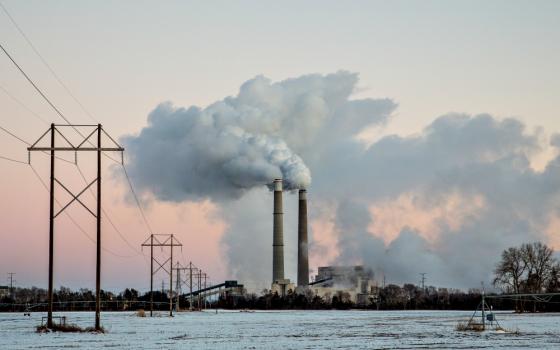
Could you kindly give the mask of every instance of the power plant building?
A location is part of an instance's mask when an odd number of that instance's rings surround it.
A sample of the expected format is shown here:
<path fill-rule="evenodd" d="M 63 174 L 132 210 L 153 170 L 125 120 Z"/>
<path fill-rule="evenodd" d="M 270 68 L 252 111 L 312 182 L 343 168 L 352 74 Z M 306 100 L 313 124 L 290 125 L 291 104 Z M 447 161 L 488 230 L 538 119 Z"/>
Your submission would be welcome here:
<path fill-rule="evenodd" d="M 349 300 L 358 305 L 362 306 L 366 306 L 370 304 L 377 293 L 377 284 L 374 279 L 374 274 L 372 270 L 365 268 L 360 265 L 355 266 L 331 266 L 319 267 L 318 272 L 315 278 L 315 282 L 311 283 L 310 288 L 315 294 L 325 299 L 335 296 L 345 295 Z"/>

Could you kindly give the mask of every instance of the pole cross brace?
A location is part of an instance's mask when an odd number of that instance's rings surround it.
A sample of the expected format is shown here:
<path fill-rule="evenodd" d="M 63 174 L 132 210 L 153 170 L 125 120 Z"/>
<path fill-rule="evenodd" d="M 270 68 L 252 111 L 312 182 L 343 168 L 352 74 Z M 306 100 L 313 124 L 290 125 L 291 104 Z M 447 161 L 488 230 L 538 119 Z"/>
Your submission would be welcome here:
<path fill-rule="evenodd" d="M 79 198 L 88 188 L 99 180 L 97 178 L 95 179 L 89 184 L 80 192 L 76 195 L 75 195 L 65 186 L 57 179 L 53 179 L 69 194 L 73 197 L 73 199 L 69 201 L 66 205 L 55 214 L 54 217 L 55 218 L 60 214 L 69 206 L 75 201 L 76 201 L 82 205 L 86 210 L 96 218 L 98 216 L 86 206 Z"/>
<path fill-rule="evenodd" d="M 154 271 L 153 274 L 154 275 L 161 269 L 163 269 L 165 272 L 170 273 L 164 266 L 167 262 L 169 262 L 171 258 L 169 258 L 165 261 L 162 263 L 161 263 L 154 258 L 153 260 L 159 265 L 159 268 Z"/>

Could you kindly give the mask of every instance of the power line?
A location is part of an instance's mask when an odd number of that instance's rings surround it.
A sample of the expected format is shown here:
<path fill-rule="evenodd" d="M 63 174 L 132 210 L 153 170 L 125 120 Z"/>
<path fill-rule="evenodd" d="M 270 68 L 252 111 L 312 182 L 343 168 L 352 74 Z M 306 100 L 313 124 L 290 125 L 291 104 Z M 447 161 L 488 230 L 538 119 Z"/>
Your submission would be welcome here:
<path fill-rule="evenodd" d="M 7 89 L 0 85 L 0 90 L 1 90 L 9 97 L 21 107 L 28 111 L 30 114 L 34 116 L 42 122 L 47 125 L 49 124 L 46 120 L 37 113 L 32 110 L 28 107 L 22 102 L 8 91 Z"/>
<path fill-rule="evenodd" d="M 0 1 L 0 6 L 21 35 L 46 67 L 57 81 L 69 95 L 80 107 L 83 112 L 94 122 L 99 123 L 99 122 L 85 107 L 70 90 L 54 70 L 40 53 L 20 27 L 4 5 Z M 35 89 L 47 102 L 55 111 L 67 124 L 71 124 L 67 118 L 62 113 L 46 96 L 8 53 L 0 43 L 0 46 L 4 52 Z M 118 164 L 119 162 L 105 153 L 102 154 L 107 158 Z M 73 127 L 73 128 L 80 136 L 84 136 L 79 132 L 77 128 Z"/>
<path fill-rule="evenodd" d="M 102 209 L 103 214 L 107 217 L 108 221 L 113 228 L 129 247 L 139 254 L 135 255 L 137 256 L 143 254 L 133 247 L 133 246 L 116 227 L 114 223 L 104 209 Z M 7 129 L 1 126 L 0 125 L 0 129 L 9 135 L 28 146 L 32 145 L 31 144 Z M 68 162 L 76 165 L 77 169 L 81 176 L 83 180 L 87 182 L 81 170 L 78 165 L 65 159 L 58 157 L 55 158 Z M 2 156 L 0 158 L 10 161 L 19 163 L 24 164 L 28 164 L 25 162 L 10 158 Z M 91 237 L 88 236 L 89 239 L 92 240 Z M 45 154 L 45 152 L 41 152 Z M 90 192 L 92 191 L 90 188 Z"/>
<path fill-rule="evenodd" d="M 24 164 L 26 165 L 29 163 L 22 161 L 11 158 L 3 156 L 0 156 L 0 159 L 2 159 L 13 162 L 18 163 Z"/>
<path fill-rule="evenodd" d="M 67 124 L 71 126 L 74 131 L 83 138 L 85 137 L 73 124 L 72 126 L 70 122 L 64 115 L 48 98 L 25 72 L 21 67 L 7 51 L 1 43 L 0 48 L 17 68 L 26 79 L 43 98 L 51 107 Z M 119 162 L 105 153 L 103 155 L 114 162 L 118 164 Z M 87 142 L 91 145 L 93 144 L 88 140 Z"/>
<path fill-rule="evenodd" d="M 97 122 L 97 120 L 88 112 L 84 106 L 75 96 L 59 77 L 54 70 L 48 63 L 21 28 L 14 19 L 9 12 L 5 6 L 0 2 L 0 6 L 8 17 L 17 30 L 19 32 L 41 61 L 50 72 L 56 80 L 72 98 L 80 107 L 82 110 L 92 121 Z"/>
<path fill-rule="evenodd" d="M 65 211 L 64 213 L 68 218 L 79 230 L 83 234 L 93 243 L 97 243 L 96 242 L 74 219 L 69 213 Z M 37 178 L 46 190 L 49 191 L 47 184 L 44 182 L 34 167 L 30 164 L 29 165 L 30 167 Z M 131 258 L 137 256 L 137 255 L 132 256 L 128 256 L 122 255 L 115 253 L 108 249 L 104 247 L 102 247 L 103 250 L 108 253 L 117 257 L 122 258 Z M 62 207 L 61 203 L 55 198 L 56 203 L 60 207 Z"/>
<path fill-rule="evenodd" d="M 50 72 L 57 81 L 81 108 L 93 121 L 98 121 L 85 108 L 83 104 L 79 101 L 66 85 L 62 81 L 29 39 L 2 3 L 0 3 L 0 6 L 9 18 L 16 28 Z M 0 46 L 1 49 L 20 72 L 33 87 L 50 106 L 67 124 L 71 124 L 69 120 L 64 115 L 50 100 L 41 90 L 7 51 L 1 43 Z M 122 165 L 129 185 L 144 221 L 151 234 L 152 230 L 148 222 L 126 171 L 123 163 Z M 107 158 L 118 164 L 119 162 L 105 153 L 102 154 Z M 124 238 L 109 218 L 109 221 L 116 231 L 124 240 Z M 81 136 L 83 136 L 76 127 L 72 126 L 73 129 Z M 132 246 L 125 238 L 125 242 L 132 247 Z"/>
<path fill-rule="evenodd" d="M 425 285 L 426 277 L 425 277 L 427 273 L 423 272 L 424 273 L 419 273 L 421 276 L 421 284 L 422 290 L 425 290 Z"/>
<path fill-rule="evenodd" d="M 130 248 L 137 253 L 139 253 L 136 255 L 143 255 L 143 253 L 133 246 L 126 238 L 116 226 L 108 214 L 102 206 L 102 212 L 107 219 L 110 224 L 115 231 L 120 237 L 128 246 Z M 84 174 L 83 173 L 80 167 L 76 164 L 76 168 L 81 177 L 86 185 L 88 184 Z M 89 188 L 89 191 L 93 198 L 97 198 L 96 197 L 91 188 Z"/>
<path fill-rule="evenodd" d="M 93 121 L 97 121 L 85 108 L 81 102 L 75 97 L 54 71 L 35 47 L 5 7 L 0 2 L 0 6 L 23 37 L 43 63 L 48 69 L 58 82 L 82 109 Z M 47 97 L 38 87 L 0 43 L 0 48 L 24 76 L 27 80 L 54 110 L 67 124 L 71 124 L 67 118 L 63 114 Z M 152 230 L 147 220 L 133 187 L 123 163 L 122 165 L 128 182 L 143 219 L 151 234 Z M 107 158 L 118 164 L 119 162 L 105 153 L 102 154 Z M 84 136 L 74 127 L 73 128 L 80 136 Z"/>
<path fill-rule="evenodd" d="M 1 126 L 0 125 L 0 130 L 4 130 L 3 131 L 11 136 L 16 139 L 29 146 L 31 145 L 30 143 L 24 140 L 16 135 L 5 128 Z"/>
<path fill-rule="evenodd" d="M 15 299 L 14 287 L 13 286 L 16 281 L 15 281 L 13 277 L 17 274 L 14 272 L 10 272 L 8 273 L 9 277 L 8 278 L 10 282 L 10 292 L 12 299 Z"/>
<path fill-rule="evenodd" d="M 23 139 L 12 132 L 1 126 L 0 125 L 0 130 L 4 131 L 4 132 L 21 142 L 27 145 L 27 146 L 31 146 L 31 144 Z M 75 163 L 58 156 L 55 156 L 55 158 L 68 163 L 73 164 Z M 44 151 L 40 153 L 42 153 L 46 155 L 50 155 L 45 151 Z M 25 162 L 26 165 L 29 162 Z"/>
<path fill-rule="evenodd" d="M 153 232 L 149 223 L 142 208 L 139 200 L 134 189 L 131 181 L 125 166 L 123 165 L 125 164 L 121 164 L 126 178 L 129 185 L 131 191 L 138 207 L 144 222 L 146 225 L 148 229 L 150 234 L 154 233 Z"/>
<path fill-rule="evenodd" d="M 26 79 L 43 98 L 51 107 L 67 124 L 71 124 L 67 118 L 64 115 L 49 99 L 39 88 L 34 82 L 26 73 L 14 59 L 6 50 L 2 44 L 0 44 L 0 48 Z"/>

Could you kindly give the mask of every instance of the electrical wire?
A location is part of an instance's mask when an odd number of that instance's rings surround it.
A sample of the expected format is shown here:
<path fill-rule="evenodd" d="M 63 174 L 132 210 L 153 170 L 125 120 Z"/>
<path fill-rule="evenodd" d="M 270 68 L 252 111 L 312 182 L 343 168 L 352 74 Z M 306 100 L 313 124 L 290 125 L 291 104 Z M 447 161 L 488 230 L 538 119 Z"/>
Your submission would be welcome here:
<path fill-rule="evenodd" d="M 16 135 L 5 128 L 1 126 L 0 125 L 0 130 L 4 130 L 3 131 L 11 136 L 16 139 L 29 146 L 31 145 L 30 143 L 24 140 Z"/>
<path fill-rule="evenodd" d="M 45 66 L 50 72 L 55 79 L 64 89 L 75 102 L 79 105 L 82 110 L 92 121 L 97 122 L 95 118 L 88 112 L 84 106 L 75 96 L 70 90 L 63 82 L 46 60 L 40 53 L 38 50 L 14 19 L 5 6 L 0 2 L 0 6 L 20 34 Z"/>
<path fill-rule="evenodd" d="M 0 125 L 0 130 L 4 131 L 4 132 L 21 142 L 28 146 L 31 146 L 31 144 L 20 137 L 11 132 L 5 128 L 1 126 Z M 73 164 L 75 163 L 68 160 L 58 156 L 55 156 L 55 158 L 68 163 Z M 49 156 L 49 154 L 45 151 L 40 152 L 42 153 Z M 29 162 L 25 162 L 26 164 Z"/>
<path fill-rule="evenodd" d="M 73 125 L 70 122 L 64 115 L 51 101 L 27 74 L 15 60 L 7 51 L 1 43 L 0 48 L 26 79 L 33 87 L 39 94 L 60 117 L 79 135 L 83 138 L 86 137 Z M 103 152 L 106 157 L 119 165 L 119 162 L 113 158 L 109 156 Z M 88 140 L 87 142 L 91 145 L 94 145 Z"/>
<path fill-rule="evenodd" d="M 17 23 L 3 4 L 0 2 L 0 6 L 20 33 L 36 54 L 58 82 L 89 117 L 94 121 L 96 120 L 87 110 L 84 106 L 75 96 L 70 90 L 62 81 L 43 57 Z M 80 136 L 85 137 L 76 127 L 71 125 L 70 121 L 66 117 L 42 91 L 8 52 L 1 43 L 0 47 L 5 54 L 37 92 L 61 118 L 77 132 Z M 135 192 L 127 172 L 123 164 L 103 152 L 103 155 L 114 162 L 122 165 L 129 185 L 134 197 L 144 222 L 151 234 L 153 232 L 148 222 L 139 200 Z M 114 226 L 116 232 L 120 232 Z M 109 220 L 113 226 L 112 221 Z"/>
<path fill-rule="evenodd" d="M 15 60 L 7 51 L 1 43 L 0 48 L 26 79 L 33 87 L 43 98 L 50 106 L 67 124 L 71 124 L 67 118 L 64 115 L 50 100 L 41 90 L 27 74 Z"/>
<path fill-rule="evenodd" d="M 94 122 L 97 121 L 93 116 L 62 81 L 56 73 L 40 53 L 20 27 L 4 5 L 0 1 L 0 6 L 8 17 L 12 23 L 28 44 L 57 81 L 80 107 Z M 67 124 L 71 124 L 69 120 L 64 115 L 47 97 L 6 50 L 0 43 L 0 47 L 6 55 L 34 88 L 53 109 Z M 103 152 L 103 155 L 114 162 L 122 165 L 128 182 L 143 219 L 150 233 L 153 232 L 147 220 L 133 187 L 129 177 L 123 164 Z M 85 137 L 74 127 L 73 127 L 76 132 L 83 137 Z"/>
<path fill-rule="evenodd" d="M 131 191 L 138 207 L 144 222 L 147 227 L 150 234 L 153 234 L 153 230 L 152 230 L 150 225 L 143 210 L 137 195 L 134 189 L 131 181 L 125 166 L 124 164 L 121 164 L 126 178 L 129 185 Z"/>
<path fill-rule="evenodd" d="M 3 156 L 0 156 L 0 159 L 2 159 L 13 162 L 18 163 L 24 164 L 26 165 L 29 163 L 22 161 L 11 158 Z"/>
<path fill-rule="evenodd" d="M 0 6 L 20 34 L 59 84 L 78 105 L 85 114 L 94 122 L 99 123 L 99 122 L 85 107 L 71 91 L 41 54 L 29 38 L 24 32 L 4 5 L 0 1 Z M 64 121 L 69 125 L 71 124 L 67 118 L 62 113 L 46 96 L 22 69 L 6 50 L 2 46 L 2 49 L 9 58 L 28 81 L 35 89 L 47 102 Z M 118 164 L 119 162 L 105 153 L 103 152 L 104 156 L 109 159 Z M 80 136 L 85 137 L 74 126 L 73 128 Z M 42 120 L 44 120 L 38 116 Z"/>
<path fill-rule="evenodd" d="M 135 256 L 144 255 L 144 254 L 133 247 L 132 245 L 117 228 L 112 220 L 105 210 L 102 208 L 103 214 L 107 217 L 108 221 L 113 228 L 124 241 L 127 245 L 137 253 Z M 7 129 L 1 126 L 0 125 L 0 129 L 17 140 L 23 143 L 28 146 L 31 146 L 31 144 Z M 67 162 L 76 165 L 76 167 L 83 180 L 87 182 L 81 170 L 78 165 L 63 158 L 57 157 L 56 158 Z M 6 160 L 23 164 L 27 164 L 29 163 L 13 159 L 8 157 L 0 156 L 0 158 Z M 73 220 L 73 218 L 69 217 L 79 228 L 83 232 L 85 233 L 83 229 Z M 86 236 L 91 240 L 93 239 L 86 233 Z M 90 193 L 95 197 L 91 189 L 90 188 Z M 41 152 L 43 153 L 49 155 L 45 152 Z M 33 166 L 32 168 L 35 172 Z M 143 214 L 144 220 L 145 218 Z"/>
<path fill-rule="evenodd" d="M 28 111 L 28 112 L 42 122 L 47 125 L 49 124 L 46 120 L 37 113 L 32 110 L 26 106 L 26 105 L 13 95 L 4 87 L 0 85 L 0 90 L 1 90 L 9 97 L 21 107 Z"/>
<path fill-rule="evenodd" d="M 64 211 L 64 213 L 68 218 L 79 230 L 83 234 L 93 243 L 96 244 L 96 240 L 93 239 L 74 219 L 68 212 Z M 42 179 L 34 167 L 30 164 L 28 164 L 37 178 L 43 186 L 48 193 L 49 191 L 48 187 Z M 128 256 L 115 253 L 108 249 L 102 246 L 102 250 L 114 256 L 121 258 L 130 258 L 138 256 L 136 255 L 132 256 Z M 59 207 L 61 207 L 61 203 L 55 198 L 55 201 Z"/>
<path fill-rule="evenodd" d="M 121 232 L 116 226 L 113 221 L 109 215 L 102 206 L 101 209 L 104 216 L 110 224 L 114 230 L 127 245 L 128 247 L 137 253 L 136 257 L 137 255 L 143 255 L 143 253 L 132 245 Z M 83 180 L 86 185 L 88 184 L 87 180 L 80 167 L 76 164 L 76 168 L 80 176 Z M 97 199 L 96 195 L 94 194 L 92 188 L 88 188 L 90 193 L 94 199 Z"/>

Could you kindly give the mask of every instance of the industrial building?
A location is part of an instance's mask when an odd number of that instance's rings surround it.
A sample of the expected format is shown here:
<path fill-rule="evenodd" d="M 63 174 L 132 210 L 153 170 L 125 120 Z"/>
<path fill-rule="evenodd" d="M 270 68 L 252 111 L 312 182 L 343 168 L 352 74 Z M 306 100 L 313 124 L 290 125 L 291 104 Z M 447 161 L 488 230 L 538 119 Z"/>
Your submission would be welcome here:
<path fill-rule="evenodd" d="M 9 286 L 0 286 L 0 299 L 11 296 L 10 295 L 10 290 Z"/>
<path fill-rule="evenodd" d="M 319 267 L 318 272 L 313 283 L 310 284 L 310 289 L 317 295 L 325 299 L 338 295 L 344 294 L 352 302 L 360 306 L 366 306 L 372 303 L 374 297 L 377 293 L 377 284 L 374 279 L 374 274 L 372 270 L 359 265 L 355 266 L 333 266 Z"/>

